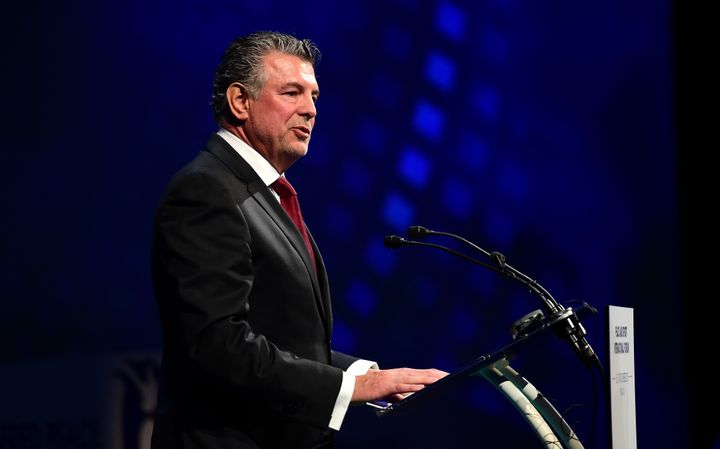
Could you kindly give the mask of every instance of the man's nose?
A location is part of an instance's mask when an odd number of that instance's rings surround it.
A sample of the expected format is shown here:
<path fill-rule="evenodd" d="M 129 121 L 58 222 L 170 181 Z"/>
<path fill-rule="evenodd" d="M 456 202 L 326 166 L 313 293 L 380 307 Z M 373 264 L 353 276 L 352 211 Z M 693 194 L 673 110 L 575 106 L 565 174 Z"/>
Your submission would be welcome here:
<path fill-rule="evenodd" d="M 317 114 L 317 110 L 315 104 L 315 100 L 309 95 L 305 95 L 307 96 L 303 96 L 303 100 L 298 112 L 301 115 L 309 119 L 314 118 Z"/>

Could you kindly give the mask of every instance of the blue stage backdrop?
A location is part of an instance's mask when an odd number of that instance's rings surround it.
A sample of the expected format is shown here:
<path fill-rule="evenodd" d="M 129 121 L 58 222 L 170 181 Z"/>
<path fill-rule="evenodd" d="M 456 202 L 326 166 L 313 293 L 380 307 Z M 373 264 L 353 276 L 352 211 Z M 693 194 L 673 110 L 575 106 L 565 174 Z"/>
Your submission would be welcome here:
<path fill-rule="evenodd" d="M 279 30 L 315 40 L 324 55 L 316 70 L 322 93 L 309 154 L 287 173 L 302 196 L 303 212 L 329 268 L 334 304 L 336 348 L 377 361 L 383 367 L 432 366 L 451 371 L 511 341 L 510 323 L 542 305 L 524 286 L 448 254 L 427 248 L 386 249 L 383 236 L 404 233 L 411 224 L 459 234 L 488 250 L 502 252 L 511 265 L 540 282 L 560 302 L 571 307 L 585 300 L 600 312 L 583 318 L 590 342 L 603 358 L 607 352 L 604 312 L 608 304 L 635 308 L 638 448 L 685 447 L 689 438 L 684 363 L 669 363 L 667 354 L 683 354 L 683 324 L 675 312 L 680 306 L 678 204 L 672 86 L 672 11 L 669 1 L 579 3 L 569 1 L 483 0 L 479 1 L 419 0 L 280 2 L 126 0 L 113 2 L 59 2 L 12 11 L 2 32 L 6 45 L 2 155 L 4 195 L 1 234 L 3 313 L 0 317 L 1 366 L 160 351 L 160 325 L 150 281 L 149 250 L 154 207 L 171 175 L 199 151 L 215 128 L 208 103 L 214 69 L 226 44 L 235 36 L 256 30 Z M 377 418 L 370 408 L 353 406 L 338 437 L 339 448 L 400 447 L 542 447 L 522 418 L 488 383 L 475 378 L 433 406 L 409 416 Z M 589 448 L 608 448 L 607 407 L 601 386 L 560 339 L 551 339 L 511 363 L 553 401 Z M 12 388 L 33 389 L 32 378 Z M 451 240 L 433 240 L 460 249 Z"/>

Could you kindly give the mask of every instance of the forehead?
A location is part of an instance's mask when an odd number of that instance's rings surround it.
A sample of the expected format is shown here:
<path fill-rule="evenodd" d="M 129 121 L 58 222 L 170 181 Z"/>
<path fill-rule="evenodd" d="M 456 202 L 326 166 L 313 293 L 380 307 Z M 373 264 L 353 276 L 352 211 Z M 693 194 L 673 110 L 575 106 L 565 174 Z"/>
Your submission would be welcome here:
<path fill-rule="evenodd" d="M 284 83 L 290 83 L 288 82 L 307 84 L 313 87 L 317 87 L 314 69 L 311 63 L 296 56 L 277 52 L 272 52 L 263 57 L 263 64 L 265 71 L 267 82 Z"/>

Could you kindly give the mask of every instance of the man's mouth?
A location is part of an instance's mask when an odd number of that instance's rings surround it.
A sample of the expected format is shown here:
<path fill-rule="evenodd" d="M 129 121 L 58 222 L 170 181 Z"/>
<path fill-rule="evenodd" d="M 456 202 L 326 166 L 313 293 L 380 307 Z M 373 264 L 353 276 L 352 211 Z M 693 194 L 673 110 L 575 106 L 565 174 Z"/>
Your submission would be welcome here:
<path fill-rule="evenodd" d="M 302 126 L 297 126 L 292 128 L 292 130 L 296 135 L 298 137 L 302 139 L 306 139 L 310 137 L 311 131 L 308 127 Z"/>

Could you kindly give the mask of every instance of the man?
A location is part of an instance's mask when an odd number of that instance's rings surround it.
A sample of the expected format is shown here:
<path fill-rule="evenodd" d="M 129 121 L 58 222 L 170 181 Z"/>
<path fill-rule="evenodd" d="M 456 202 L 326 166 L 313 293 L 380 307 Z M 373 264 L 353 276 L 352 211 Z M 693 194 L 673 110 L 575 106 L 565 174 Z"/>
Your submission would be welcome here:
<path fill-rule="evenodd" d="M 323 260 L 292 198 L 284 173 L 292 164 L 306 154 L 316 116 L 315 102 L 320 91 L 312 68 L 319 52 L 311 42 L 278 33 L 256 33 L 234 40 L 226 50 L 216 72 L 212 104 L 221 131 L 211 137 L 205 149 L 172 179 L 157 209 L 153 248 L 153 279 L 162 320 L 164 348 L 159 403 L 153 438 L 153 448 L 332 448 L 332 430 L 339 430 L 349 404 L 382 399 L 400 399 L 447 374 L 437 370 L 394 369 L 380 371 L 374 363 L 330 350 L 332 320 L 328 280 Z"/>

